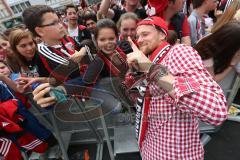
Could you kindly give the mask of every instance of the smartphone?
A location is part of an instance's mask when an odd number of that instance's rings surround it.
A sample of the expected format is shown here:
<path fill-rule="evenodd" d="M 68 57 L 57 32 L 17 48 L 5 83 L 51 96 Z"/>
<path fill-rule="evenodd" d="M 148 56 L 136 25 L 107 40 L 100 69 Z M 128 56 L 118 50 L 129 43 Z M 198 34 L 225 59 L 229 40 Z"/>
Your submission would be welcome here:
<path fill-rule="evenodd" d="M 58 103 L 65 102 L 67 101 L 67 98 L 63 90 L 59 88 L 55 87 L 57 88 L 51 88 L 49 94 L 49 96 L 54 97 L 55 97 L 55 98 Z"/>

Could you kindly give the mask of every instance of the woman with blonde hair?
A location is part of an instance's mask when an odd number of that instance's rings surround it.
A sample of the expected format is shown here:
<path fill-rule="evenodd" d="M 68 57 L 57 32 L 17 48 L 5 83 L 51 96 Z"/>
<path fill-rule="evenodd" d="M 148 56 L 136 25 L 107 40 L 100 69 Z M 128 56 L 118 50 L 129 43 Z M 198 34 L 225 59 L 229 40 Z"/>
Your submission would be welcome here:
<path fill-rule="evenodd" d="M 122 40 L 127 40 L 128 37 L 130 37 L 134 40 L 136 37 L 136 30 L 137 24 L 139 20 L 136 14 L 134 13 L 129 12 L 127 13 L 126 13 L 122 15 L 121 16 L 117 23 L 117 27 L 120 33 L 119 38 L 120 42 Z"/>
<path fill-rule="evenodd" d="M 132 52 L 132 49 L 128 41 L 128 37 L 130 37 L 135 43 L 136 35 L 136 30 L 137 24 L 139 20 L 136 14 L 134 13 L 128 12 L 121 15 L 121 16 L 117 23 L 117 27 L 119 32 L 118 39 L 118 45 L 124 53 L 128 54 L 128 53 Z"/>

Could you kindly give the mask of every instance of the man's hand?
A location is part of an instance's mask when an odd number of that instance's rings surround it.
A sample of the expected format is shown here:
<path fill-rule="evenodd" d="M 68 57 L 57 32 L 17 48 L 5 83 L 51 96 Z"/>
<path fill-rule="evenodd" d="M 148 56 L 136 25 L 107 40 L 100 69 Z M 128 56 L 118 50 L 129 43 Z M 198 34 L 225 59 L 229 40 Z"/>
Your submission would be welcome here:
<path fill-rule="evenodd" d="M 37 104 L 41 106 L 42 108 L 47 107 L 56 103 L 55 97 L 45 97 L 45 95 L 49 93 L 51 88 L 50 84 L 48 83 L 44 83 L 40 85 L 32 92 L 32 93 L 34 97 L 33 98 L 37 103 Z"/>
<path fill-rule="evenodd" d="M 76 52 L 72 55 L 71 55 L 70 59 L 77 63 L 79 63 L 81 60 L 86 54 L 86 49 L 87 48 L 83 47 L 79 50 L 81 51 L 74 51 Z"/>
<path fill-rule="evenodd" d="M 128 37 L 128 40 L 133 50 L 133 52 L 128 54 L 127 55 L 127 61 L 129 66 L 132 67 L 141 72 L 148 72 L 148 71 L 150 68 L 152 64 L 152 62 L 145 56 L 147 55 L 144 55 L 142 51 L 140 51 L 136 45 L 134 43 L 130 37 Z"/>

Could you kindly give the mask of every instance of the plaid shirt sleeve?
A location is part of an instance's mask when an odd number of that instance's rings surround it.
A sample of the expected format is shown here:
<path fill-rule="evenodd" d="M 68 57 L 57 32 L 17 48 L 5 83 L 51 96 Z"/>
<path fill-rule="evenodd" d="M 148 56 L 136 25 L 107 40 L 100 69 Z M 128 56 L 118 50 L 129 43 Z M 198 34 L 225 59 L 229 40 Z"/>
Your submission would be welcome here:
<path fill-rule="evenodd" d="M 200 57 L 196 51 L 192 48 L 184 45 L 176 45 L 172 50 L 166 62 L 166 65 L 171 73 L 175 76 L 173 86 L 175 93 L 175 98 L 173 99 L 169 98 L 170 96 L 167 94 L 170 102 L 176 104 L 182 112 L 188 112 L 197 117 L 202 121 L 215 125 L 220 125 L 227 117 L 227 109 L 225 97 L 222 90 L 216 82 L 212 79 L 210 75 L 207 71 L 203 66 L 202 61 Z"/>

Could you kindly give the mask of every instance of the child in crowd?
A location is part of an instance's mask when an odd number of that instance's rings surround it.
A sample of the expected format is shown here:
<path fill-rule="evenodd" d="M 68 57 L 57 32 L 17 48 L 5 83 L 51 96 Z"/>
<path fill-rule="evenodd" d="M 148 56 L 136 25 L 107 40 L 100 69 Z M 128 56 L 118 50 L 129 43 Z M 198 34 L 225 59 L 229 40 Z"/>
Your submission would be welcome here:
<path fill-rule="evenodd" d="M 95 35 L 96 40 L 99 51 L 98 54 L 100 58 L 102 58 L 106 66 L 108 72 L 106 76 L 112 76 L 121 77 L 123 78 L 128 70 L 128 66 L 126 60 L 126 54 L 117 46 L 118 32 L 117 28 L 115 24 L 112 20 L 108 19 L 102 19 L 97 22 L 97 25 Z"/>
<path fill-rule="evenodd" d="M 81 62 L 82 58 L 85 56 L 86 50 L 83 46 L 82 49 L 72 38 L 65 35 L 65 31 L 64 27 L 62 23 L 55 12 L 52 8 L 46 5 L 35 5 L 37 6 L 32 6 L 28 8 L 23 12 L 23 16 L 24 22 L 29 30 L 35 35 L 40 37 L 43 42 L 38 45 L 39 56 L 47 71 L 47 74 L 41 76 L 47 77 L 52 76 L 57 80 L 61 82 L 65 82 L 68 80 L 78 78 L 85 72 L 86 68 L 88 62 Z"/>
<path fill-rule="evenodd" d="M 25 31 L 21 29 L 17 29 L 17 30 L 12 31 L 10 35 L 9 36 L 9 40 L 11 48 L 16 58 L 17 58 L 18 64 L 20 64 L 20 70 L 16 72 L 21 73 L 20 79 L 19 77 L 18 81 L 23 81 L 27 82 L 25 88 L 31 84 L 37 82 L 42 82 L 40 83 L 48 82 L 52 84 L 55 84 L 55 78 L 43 77 L 47 75 L 47 70 L 41 60 L 37 51 L 37 45 L 35 41 L 33 39 L 32 35 L 29 31 Z"/>
<path fill-rule="evenodd" d="M 114 78 L 124 78 L 124 76 L 128 70 L 128 66 L 126 60 L 126 54 L 122 52 L 120 48 L 117 47 L 118 30 L 115 24 L 112 20 L 108 19 L 103 19 L 98 21 L 96 29 L 95 36 L 97 44 L 99 50 L 97 54 L 104 62 L 106 69 L 103 69 L 102 77 L 106 77 L 97 83 L 97 88 L 93 88 L 91 95 L 94 98 L 100 99 L 103 101 L 102 108 L 104 114 L 114 111 L 115 112 L 119 112 L 122 108 L 120 101 L 116 97 L 115 92 L 113 87 L 116 83 L 117 86 L 122 81 Z M 77 88 L 69 85 L 64 85 L 67 94 L 71 94 L 80 95 Z M 34 93 L 38 93 L 42 90 L 46 90 L 41 93 L 47 93 L 50 85 L 46 83 L 41 85 L 34 90 Z M 47 101 L 43 101 L 39 104 L 43 107 L 49 106 L 49 104 L 54 104 L 53 99 L 48 99 Z M 111 83 L 113 85 L 108 85 Z M 43 98 L 42 96 L 38 98 Z M 37 101 L 39 99 L 34 99 Z"/>
<path fill-rule="evenodd" d="M 38 153 L 42 153 L 47 150 L 48 146 L 52 146 L 56 144 L 56 140 L 50 131 L 46 129 L 43 125 L 41 125 L 38 121 L 27 109 L 24 104 L 20 101 L 11 87 L 10 78 L 13 78 L 17 75 L 12 74 L 5 62 L 1 61 L 0 64 L 0 102 L 1 106 L 0 111 L 1 109 L 0 118 L 1 125 L 0 134 L 0 144 L 1 146 L 0 155 L 7 159 L 11 160 L 11 158 L 16 159 L 16 160 L 21 159 L 20 149 L 28 151 L 33 151 Z M 5 149 L 10 146 L 9 150 Z"/>
<path fill-rule="evenodd" d="M 80 44 L 83 40 L 90 39 L 91 39 L 91 35 L 90 33 L 85 26 L 81 25 L 78 24 L 78 22 L 77 9 L 72 5 L 67 5 L 65 9 L 66 21 L 67 19 L 67 25 L 64 25 L 66 28 L 69 35 L 70 36 L 77 42 Z"/>

